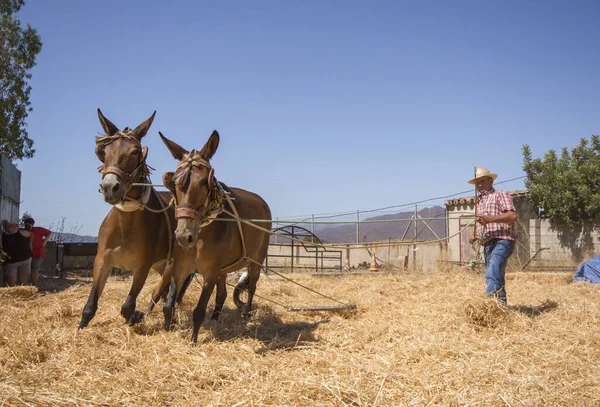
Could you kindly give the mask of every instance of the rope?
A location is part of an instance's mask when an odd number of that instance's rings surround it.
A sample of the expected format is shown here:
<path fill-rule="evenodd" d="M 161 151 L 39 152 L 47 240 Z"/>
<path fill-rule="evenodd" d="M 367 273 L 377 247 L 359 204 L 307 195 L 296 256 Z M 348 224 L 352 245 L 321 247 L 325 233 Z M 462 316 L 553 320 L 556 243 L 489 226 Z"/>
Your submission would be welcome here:
<path fill-rule="evenodd" d="M 168 205 L 164 206 L 161 199 L 157 196 L 158 199 L 161 204 L 162 208 L 163 209 L 155 210 L 151 208 L 146 205 L 143 205 L 139 208 L 142 209 L 147 210 L 154 213 L 161 213 L 165 212 L 172 206 L 174 202 L 174 198 L 171 199 Z"/>
<path fill-rule="evenodd" d="M 267 298 L 255 293 L 254 296 L 264 300 L 275 304 L 287 309 L 291 308 L 291 307 L 282 303 Z M 231 287 L 236 288 L 235 284 L 227 283 L 226 284 Z"/>
<path fill-rule="evenodd" d="M 315 291 L 296 282 L 268 268 L 261 265 L 261 267 L 273 272 L 278 275 L 279 275 L 285 279 L 306 289 L 333 301 L 341 304 L 352 309 L 356 309 L 356 306 L 339 301 L 320 293 Z M 282 307 L 289 311 L 293 309 L 294 307 L 285 304 L 265 297 L 255 293 L 254 296 L 261 299 L 272 303 Z M 198 274 L 194 272 L 194 276 L 197 285 L 201 288 L 201 285 L 198 279 Z M 236 285 L 230 283 L 226 283 L 226 285 L 233 288 L 237 288 Z"/>
<path fill-rule="evenodd" d="M 362 221 L 304 221 L 263 219 L 243 219 L 247 221 L 258 223 L 268 223 L 266 222 L 281 224 L 307 224 L 328 225 L 365 224 L 386 223 L 409 222 L 415 221 L 414 217 L 407 219 L 366 220 Z M 418 217 L 417 220 L 427 221 L 440 220 L 457 219 L 454 217 L 438 217 L 432 218 Z M 474 218 L 474 215 L 461 217 L 464 219 L 467 218 Z M 221 221 L 235 221 L 231 219 L 218 219 Z"/>
<path fill-rule="evenodd" d="M 164 185 L 162 184 L 143 183 L 142 183 L 133 183 L 130 185 L 135 186 L 143 186 L 160 187 L 164 187 Z"/>
<path fill-rule="evenodd" d="M 254 224 L 254 220 L 250 221 L 238 218 L 228 219 L 217 218 L 216 220 L 238 221 L 260 230 L 266 233 L 277 236 L 297 242 L 307 246 L 312 246 L 326 248 L 345 249 L 351 246 L 354 248 L 367 248 L 382 247 L 403 246 L 439 243 L 450 239 L 460 234 L 474 223 L 474 219 L 470 222 L 462 229 L 461 229 L 456 233 L 448 237 L 422 242 L 405 242 L 383 243 L 359 244 L 351 243 L 340 245 L 332 244 L 326 246 L 322 244 L 305 241 L 285 235 L 266 229 Z"/>
<path fill-rule="evenodd" d="M 305 289 L 325 298 L 343 305 L 347 307 L 352 307 L 352 305 L 343 302 L 335 299 L 331 297 L 316 291 L 302 284 L 297 282 L 274 270 L 264 266 L 260 263 L 259 263 L 252 259 L 248 258 L 249 261 L 260 266 L 260 267 L 265 269 L 281 277 L 286 280 L 295 284 Z"/>
<path fill-rule="evenodd" d="M 400 270 L 404 270 L 404 268 L 402 267 L 395 266 L 395 265 L 383 260 L 376 256 L 375 257 L 375 258 L 380 264 L 396 269 Z M 372 254 L 368 247 L 366 249 L 368 253 L 369 257 L 372 257 Z"/>
<path fill-rule="evenodd" d="M 487 232 L 487 225 L 483 225 L 482 232 L 482 233 L 472 244 L 472 248 L 476 253 L 476 254 L 475 258 L 470 261 L 470 266 L 471 270 L 475 270 L 476 266 L 476 265 L 482 258 L 481 251 L 482 243 Z"/>

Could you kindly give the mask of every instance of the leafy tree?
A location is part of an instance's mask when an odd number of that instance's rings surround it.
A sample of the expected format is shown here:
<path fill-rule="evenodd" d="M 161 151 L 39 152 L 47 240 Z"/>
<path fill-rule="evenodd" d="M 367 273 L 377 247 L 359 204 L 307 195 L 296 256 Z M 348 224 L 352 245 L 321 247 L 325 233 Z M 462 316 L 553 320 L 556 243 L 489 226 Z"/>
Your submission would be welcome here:
<path fill-rule="evenodd" d="M 31 70 L 36 64 L 36 57 L 41 50 L 42 44 L 40 37 L 35 29 L 28 25 L 23 30 L 20 20 L 15 16 L 25 3 L 25 0 L 0 0 L 0 151 L 11 160 L 34 157 L 33 141 L 29 138 L 26 126 L 26 119 L 32 110 L 29 98 L 31 90 L 28 81 L 31 77 Z"/>
<path fill-rule="evenodd" d="M 531 192 L 531 198 L 534 205 L 541 209 L 539 213 L 540 218 L 558 221 L 571 225 L 594 221 L 600 217 L 600 136 L 594 134 L 589 141 L 583 137 L 579 144 L 569 152 L 565 146 L 562 150 L 560 156 L 553 150 L 549 150 L 542 159 L 538 158 L 533 159 L 529 145 L 523 145 L 524 164 L 523 168 L 527 175 L 525 185 Z"/>
<path fill-rule="evenodd" d="M 31 214 L 30 214 L 26 211 L 25 211 L 19 220 L 19 226 L 22 228 L 26 227 L 25 226 L 25 220 L 29 218 L 32 218 Z"/>
<path fill-rule="evenodd" d="M 524 185 L 530 190 L 532 204 L 539 209 L 539 217 L 550 221 L 551 227 L 558 232 L 558 236 L 563 246 L 571 248 L 574 258 L 581 259 L 588 253 L 594 251 L 594 245 L 592 231 L 600 229 L 600 136 L 594 135 L 589 140 L 582 138 L 578 146 L 569 151 L 566 147 L 562 148 L 560 156 L 555 150 L 550 150 L 541 158 L 533 159 L 530 147 L 525 144 L 522 149 L 524 162 L 523 168 L 527 177 Z"/>

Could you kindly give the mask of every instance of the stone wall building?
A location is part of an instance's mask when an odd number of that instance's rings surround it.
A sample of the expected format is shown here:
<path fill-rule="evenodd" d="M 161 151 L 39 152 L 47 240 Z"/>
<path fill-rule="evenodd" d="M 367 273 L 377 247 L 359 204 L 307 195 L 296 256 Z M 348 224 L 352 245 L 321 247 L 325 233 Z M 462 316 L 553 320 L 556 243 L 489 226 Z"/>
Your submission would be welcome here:
<path fill-rule="evenodd" d="M 580 262 L 596 255 L 600 250 L 600 234 L 596 231 L 584 231 L 570 228 L 566 226 L 537 218 L 537 209 L 533 205 L 527 190 L 508 192 L 512 197 L 518 216 L 517 230 L 518 236 L 517 244 L 509 265 L 512 270 L 543 270 L 547 271 L 558 270 L 571 270 Z M 466 264 L 478 257 L 467 239 L 473 234 L 474 216 L 474 196 L 445 200 L 448 220 L 448 256 L 450 261 L 459 264 Z M 482 254 L 479 263 L 483 262 Z"/>

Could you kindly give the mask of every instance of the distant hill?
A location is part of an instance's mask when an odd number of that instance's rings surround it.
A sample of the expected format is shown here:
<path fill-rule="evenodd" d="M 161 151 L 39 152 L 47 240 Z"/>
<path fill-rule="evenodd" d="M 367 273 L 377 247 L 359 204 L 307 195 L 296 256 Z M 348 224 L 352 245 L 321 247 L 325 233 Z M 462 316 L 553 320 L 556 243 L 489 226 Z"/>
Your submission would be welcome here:
<path fill-rule="evenodd" d="M 370 242 L 389 239 L 401 239 L 404 235 L 404 239 L 414 239 L 414 222 L 403 222 L 375 223 L 360 224 L 359 231 L 359 240 L 362 242 Z M 439 220 L 425 221 L 417 220 L 417 232 L 418 240 L 433 240 L 437 238 L 434 234 L 425 224 L 426 223 L 437 235 L 440 238 L 446 237 L 446 231 L 445 208 L 438 206 L 425 208 L 417 212 L 421 218 L 426 218 L 443 217 Z M 328 226 L 315 227 L 315 233 L 323 242 L 330 243 L 356 243 L 356 225 Z M 410 219 L 414 216 L 414 212 L 400 212 L 395 214 L 385 215 L 365 219 L 361 220 L 381 220 Z"/>

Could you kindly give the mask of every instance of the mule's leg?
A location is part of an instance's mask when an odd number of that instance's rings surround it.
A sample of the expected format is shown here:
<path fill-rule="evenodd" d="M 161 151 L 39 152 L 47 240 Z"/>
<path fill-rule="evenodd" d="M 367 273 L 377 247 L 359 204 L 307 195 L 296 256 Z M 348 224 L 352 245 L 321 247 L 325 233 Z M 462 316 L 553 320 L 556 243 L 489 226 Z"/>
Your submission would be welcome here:
<path fill-rule="evenodd" d="M 189 280 L 189 276 L 184 273 L 177 270 L 173 269 L 171 276 L 167 298 L 163 307 L 164 323 L 164 329 L 169 330 L 173 322 L 173 317 L 175 310 L 177 296 L 178 292 L 181 292 L 181 288 L 177 288 L 184 286 L 185 282 Z"/>
<path fill-rule="evenodd" d="M 218 271 L 214 271 L 212 276 L 208 276 L 204 278 L 203 288 L 197 306 L 194 310 L 193 315 L 193 327 L 192 340 L 195 344 L 197 341 L 198 333 L 201 325 L 205 317 L 206 311 L 207 306 L 214 287 L 218 280 Z"/>
<path fill-rule="evenodd" d="M 258 280 L 259 280 L 262 266 L 255 263 L 251 263 L 248 267 L 249 274 L 248 275 L 248 298 L 242 313 L 243 317 L 249 317 L 251 314 L 253 297 L 255 293 Z"/>
<path fill-rule="evenodd" d="M 224 305 L 227 295 L 226 282 L 227 278 L 226 274 L 221 274 L 217 282 L 217 287 L 215 303 L 215 307 L 211 317 L 212 320 L 218 320 L 221 311 Z"/>
<path fill-rule="evenodd" d="M 158 270 L 157 270 L 162 276 L 162 277 L 158 284 L 155 288 L 153 292 L 151 300 L 146 313 L 149 314 L 153 309 L 156 304 L 159 301 L 165 290 L 168 290 L 167 286 L 168 286 L 171 276 L 171 271 L 172 263 L 170 264 L 166 263 L 163 267 L 162 273 Z"/>
<path fill-rule="evenodd" d="M 177 285 L 173 277 L 171 280 L 169 286 L 169 291 L 167 295 L 167 298 L 163 307 L 164 323 L 163 328 L 168 331 L 171 327 L 173 317 L 175 309 L 175 301 L 177 289 Z"/>
<path fill-rule="evenodd" d="M 189 286 L 194 277 L 194 273 L 191 273 L 184 282 L 182 287 L 177 297 L 177 304 L 181 304 L 183 297 Z"/>
<path fill-rule="evenodd" d="M 235 287 L 233 295 L 233 299 L 236 306 L 239 310 L 242 310 L 246 303 L 242 301 L 240 297 L 242 292 L 248 288 L 249 282 L 249 272 L 244 272 L 240 277 Z"/>
<path fill-rule="evenodd" d="M 102 293 L 107 279 L 112 270 L 112 265 L 109 265 L 102 256 L 96 256 L 94 263 L 93 278 L 93 285 L 87 302 L 83 309 L 80 323 L 78 329 L 81 330 L 86 327 L 91 320 L 96 315 L 98 300 Z"/>
<path fill-rule="evenodd" d="M 148 264 L 133 271 L 133 279 L 130 291 L 126 299 L 121 308 L 121 314 L 130 325 L 133 325 L 143 319 L 144 313 L 136 309 L 136 300 L 147 278 L 150 267 Z"/>

